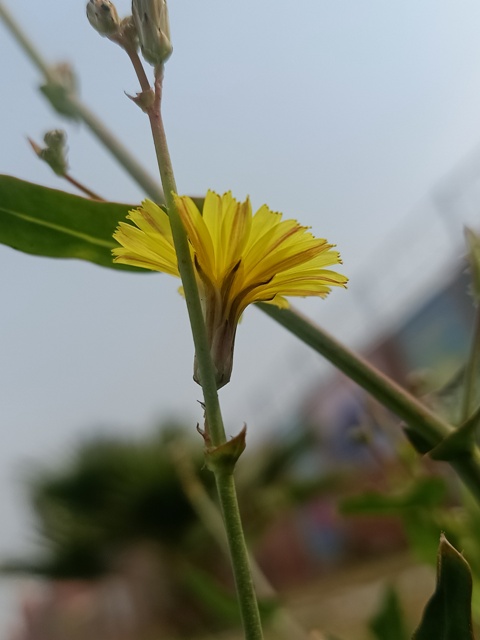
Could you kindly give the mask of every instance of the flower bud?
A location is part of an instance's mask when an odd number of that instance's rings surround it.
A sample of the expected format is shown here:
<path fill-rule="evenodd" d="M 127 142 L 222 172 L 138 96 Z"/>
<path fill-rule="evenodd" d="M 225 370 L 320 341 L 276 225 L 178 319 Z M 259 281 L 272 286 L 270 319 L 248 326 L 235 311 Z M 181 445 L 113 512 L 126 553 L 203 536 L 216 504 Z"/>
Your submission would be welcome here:
<path fill-rule="evenodd" d="M 149 63 L 155 66 L 161 64 L 166 61 L 171 54 L 173 49 L 170 38 L 170 30 L 166 0 L 132 0 L 132 12 L 137 31 L 139 42 L 143 56 Z"/>
<path fill-rule="evenodd" d="M 44 137 L 45 146 L 43 149 L 32 140 L 28 139 L 33 149 L 39 158 L 46 162 L 57 175 L 64 176 L 68 170 L 68 164 L 66 156 L 66 133 L 62 130 L 49 130 Z"/>
<path fill-rule="evenodd" d="M 89 1 L 86 7 L 87 18 L 92 26 L 100 35 L 109 37 L 119 32 L 120 20 L 116 9 L 113 3 L 109 0 L 89 0 Z"/>

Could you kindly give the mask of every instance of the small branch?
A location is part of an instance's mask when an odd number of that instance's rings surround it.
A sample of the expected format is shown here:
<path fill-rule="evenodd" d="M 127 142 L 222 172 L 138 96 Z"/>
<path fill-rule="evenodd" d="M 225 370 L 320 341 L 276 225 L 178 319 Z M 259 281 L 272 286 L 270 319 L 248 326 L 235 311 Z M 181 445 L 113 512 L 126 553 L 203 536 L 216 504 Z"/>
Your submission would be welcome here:
<path fill-rule="evenodd" d="M 156 180 L 151 177 L 137 160 L 132 156 L 130 152 L 92 111 L 77 98 L 72 96 L 70 100 L 72 105 L 79 117 L 90 130 L 98 139 L 110 152 L 119 163 L 149 197 L 159 204 L 164 202 L 164 195 Z"/>
<path fill-rule="evenodd" d="M 103 198 L 78 181 L 67 173 L 66 173 L 61 176 L 76 188 L 86 194 L 90 199 L 98 201 L 105 201 Z"/>

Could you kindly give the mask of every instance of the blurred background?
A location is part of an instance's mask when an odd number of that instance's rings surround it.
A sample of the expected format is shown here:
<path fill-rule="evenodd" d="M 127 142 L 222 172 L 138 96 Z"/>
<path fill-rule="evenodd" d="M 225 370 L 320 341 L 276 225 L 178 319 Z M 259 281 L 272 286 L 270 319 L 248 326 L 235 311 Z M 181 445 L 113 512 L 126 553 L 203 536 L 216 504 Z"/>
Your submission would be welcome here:
<path fill-rule="evenodd" d="M 249 193 L 255 209 L 264 203 L 311 226 L 314 233 L 338 245 L 350 283 L 348 291 L 334 291 L 327 300 L 301 300 L 295 305 L 343 341 L 367 354 L 401 381 L 421 388 L 426 377 L 433 388 L 444 383 L 464 359 L 469 339 L 471 315 L 463 259 L 463 224 L 477 226 L 480 200 L 480 9 L 474 0 L 414 0 L 388 5 L 378 0 L 327 2 L 246 1 L 238 4 L 175 1 L 169 4 L 174 53 L 166 68 L 164 110 L 179 192 L 200 196 L 209 188 L 243 198 Z M 56 539 L 56 530 L 34 498 L 44 472 L 72 474 L 80 447 L 99 439 L 158 439 L 158 425 L 181 424 L 190 435 L 201 418 L 200 391 L 192 380 L 192 343 L 177 280 L 158 274 L 122 274 L 79 262 L 42 259 L 0 247 L 1 293 L 0 323 L 2 444 L 0 455 L 1 558 L 31 558 L 40 541 Z M 300 445 L 289 458 L 289 481 L 315 486 L 330 475 L 330 444 L 350 474 L 359 466 L 375 486 L 378 470 L 390 465 L 396 437 L 382 435 L 375 455 L 365 445 L 351 446 L 351 432 L 373 408 L 318 356 L 253 308 L 249 308 L 238 331 L 233 379 L 220 394 L 228 432 L 233 435 L 247 422 L 249 451 L 267 465 L 269 452 L 308 436 L 310 455 Z M 0 172 L 56 188 L 69 189 L 31 152 L 25 136 L 41 141 L 46 130 L 61 127 L 67 131 L 71 174 L 107 199 L 136 204 L 145 196 L 83 127 L 60 119 L 37 91 L 40 77 L 0 22 L 2 100 L 0 104 Z M 155 176 L 155 161 L 145 117 L 126 96 L 139 88 L 122 50 L 96 35 L 86 20 L 83 0 L 66 2 L 18 0 L 9 7 L 49 62 L 69 61 L 77 72 L 81 96 Z M 297 544 L 300 550 L 321 531 L 332 531 L 330 547 L 324 539 L 303 563 L 297 558 L 290 585 L 313 576 L 310 568 L 358 547 L 342 546 L 342 531 L 327 526 L 336 510 L 329 500 L 301 517 L 322 524 L 305 526 Z M 0 629 L 5 635 L 16 621 L 23 580 L 17 590 L 9 577 L 0 589 Z M 264 551 L 263 564 L 281 586 L 287 567 L 275 573 L 279 558 Z M 404 531 L 396 523 L 388 540 L 401 550 Z M 392 417 L 378 417 L 367 424 L 388 426 Z M 117 0 L 119 14 L 128 14 L 129 1 Z M 301 505 L 317 493 L 301 490 Z M 273 537 L 263 548 L 276 548 Z"/>

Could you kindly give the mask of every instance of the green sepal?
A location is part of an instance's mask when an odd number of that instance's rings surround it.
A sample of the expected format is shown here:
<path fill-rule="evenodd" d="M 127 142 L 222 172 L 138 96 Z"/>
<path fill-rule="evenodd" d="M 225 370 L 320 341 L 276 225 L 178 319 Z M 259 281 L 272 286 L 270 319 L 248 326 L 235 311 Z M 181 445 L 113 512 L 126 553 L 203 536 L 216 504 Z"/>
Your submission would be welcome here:
<path fill-rule="evenodd" d="M 228 475 L 233 473 L 235 466 L 240 456 L 246 448 L 246 426 L 245 424 L 240 433 L 223 444 L 216 447 L 205 447 L 205 459 L 206 465 L 214 474 Z"/>
<path fill-rule="evenodd" d="M 412 640 L 474 640 L 471 615 L 472 579 L 469 565 L 464 558 L 447 540 L 442 533 L 437 558 L 437 582 L 435 591 L 424 609 L 422 620 L 414 634 Z"/>

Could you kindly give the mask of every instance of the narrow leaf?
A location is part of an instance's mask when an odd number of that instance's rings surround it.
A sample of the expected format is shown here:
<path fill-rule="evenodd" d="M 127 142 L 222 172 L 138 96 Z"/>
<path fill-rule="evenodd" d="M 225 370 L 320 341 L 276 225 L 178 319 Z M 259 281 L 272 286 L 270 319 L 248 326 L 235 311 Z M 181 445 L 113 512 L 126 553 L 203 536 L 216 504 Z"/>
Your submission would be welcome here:
<path fill-rule="evenodd" d="M 380 609 L 376 614 L 369 622 L 369 627 L 374 636 L 378 640 L 408 640 L 409 637 L 406 630 L 404 617 L 396 591 L 390 586 L 385 591 Z"/>
<path fill-rule="evenodd" d="M 426 605 L 420 625 L 413 636 L 413 640 L 474 640 L 471 615 L 472 579 L 469 566 L 463 557 L 446 539 L 442 533 L 438 554 L 437 579 L 436 591 Z"/>
<path fill-rule="evenodd" d="M 20 251 L 32 254 L 57 258 L 75 258 L 89 261 L 99 265 L 116 269 L 136 271 L 146 273 L 147 271 L 113 263 L 111 254 L 111 250 L 116 244 L 112 236 L 120 220 L 124 220 L 132 205 L 125 204 L 94 201 L 64 192 L 37 185 L 8 176 L 0 176 L 0 242 Z"/>

